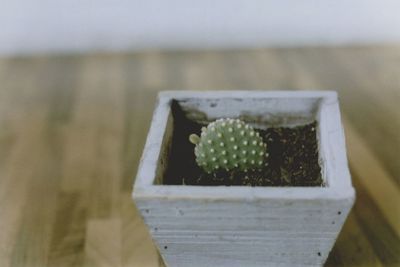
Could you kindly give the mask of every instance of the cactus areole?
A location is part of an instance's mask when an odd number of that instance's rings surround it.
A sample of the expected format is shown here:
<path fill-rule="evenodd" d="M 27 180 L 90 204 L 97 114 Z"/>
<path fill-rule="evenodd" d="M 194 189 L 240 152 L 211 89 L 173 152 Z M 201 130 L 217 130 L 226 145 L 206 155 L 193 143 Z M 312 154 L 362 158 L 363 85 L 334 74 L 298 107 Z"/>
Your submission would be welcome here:
<path fill-rule="evenodd" d="M 198 166 L 208 173 L 212 173 L 222 169 L 228 171 L 236 169 L 242 171 L 255 170 L 261 168 L 265 162 L 265 158 L 268 154 L 266 152 L 267 146 L 263 141 L 259 134 L 249 125 L 238 119 L 219 119 L 202 128 L 201 136 L 192 133 L 189 137 L 190 142 L 195 144 L 194 152 Z"/>

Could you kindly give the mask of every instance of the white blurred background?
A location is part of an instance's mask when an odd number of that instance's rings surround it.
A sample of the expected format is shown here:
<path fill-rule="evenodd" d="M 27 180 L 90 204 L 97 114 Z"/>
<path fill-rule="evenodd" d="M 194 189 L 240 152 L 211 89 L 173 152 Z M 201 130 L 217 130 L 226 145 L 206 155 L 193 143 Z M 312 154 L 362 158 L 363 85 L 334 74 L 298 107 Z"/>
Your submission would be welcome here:
<path fill-rule="evenodd" d="M 63 0 L 59 1 L 49 0 L 36 1 L 32 0 L 20 0 L 10 1 L 0 0 L 0 54 L 18 54 L 99 51 L 111 51 L 153 49 L 181 49 L 234 48 L 279 46 L 330 45 L 340 45 L 392 43 L 400 41 L 400 1 L 396 0 L 260 0 L 199 0 L 195 1 L 181 0 L 96 0 Z"/>

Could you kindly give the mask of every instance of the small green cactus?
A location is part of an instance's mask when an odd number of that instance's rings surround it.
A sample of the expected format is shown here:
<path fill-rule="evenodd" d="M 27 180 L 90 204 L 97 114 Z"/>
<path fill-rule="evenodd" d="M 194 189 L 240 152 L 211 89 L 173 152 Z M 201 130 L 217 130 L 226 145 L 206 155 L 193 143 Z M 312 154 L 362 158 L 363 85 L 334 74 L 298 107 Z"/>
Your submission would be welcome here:
<path fill-rule="evenodd" d="M 194 150 L 197 164 L 205 171 L 209 173 L 217 171 L 221 169 L 228 171 L 235 169 L 246 172 L 250 170 L 261 168 L 264 163 L 266 154 L 266 146 L 259 134 L 250 126 L 244 122 L 238 119 L 219 119 L 202 128 L 202 132 L 200 137 L 195 134 L 189 136 L 189 141 L 196 145 Z"/>

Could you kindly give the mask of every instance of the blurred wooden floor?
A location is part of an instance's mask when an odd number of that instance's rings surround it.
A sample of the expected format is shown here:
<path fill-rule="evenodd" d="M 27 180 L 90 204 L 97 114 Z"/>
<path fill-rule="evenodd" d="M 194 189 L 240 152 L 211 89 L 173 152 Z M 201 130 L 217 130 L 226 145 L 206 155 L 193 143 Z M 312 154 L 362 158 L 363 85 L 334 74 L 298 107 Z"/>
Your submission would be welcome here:
<path fill-rule="evenodd" d="M 102 54 L 67 56 L 46 56 L 0 59 L 0 266 L 160 266 L 159 258 L 130 198 L 133 179 L 148 129 L 157 92 L 166 89 L 189 89 L 200 90 L 223 89 L 337 89 L 340 95 L 353 180 L 357 191 L 357 202 L 329 258 L 327 266 L 400 266 L 400 46 L 384 47 L 344 48 L 267 49 L 246 51 L 145 53 L 135 54 Z"/>

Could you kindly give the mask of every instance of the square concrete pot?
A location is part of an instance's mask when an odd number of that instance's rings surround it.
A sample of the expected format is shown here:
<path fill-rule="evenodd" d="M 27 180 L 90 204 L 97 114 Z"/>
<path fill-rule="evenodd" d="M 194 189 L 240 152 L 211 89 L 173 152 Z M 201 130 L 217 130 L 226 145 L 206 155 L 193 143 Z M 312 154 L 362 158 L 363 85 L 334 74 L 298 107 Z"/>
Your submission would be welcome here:
<path fill-rule="evenodd" d="M 341 122 L 337 96 L 336 92 L 318 91 L 303 91 L 295 92 L 283 91 L 271 92 L 249 91 L 212 91 L 208 92 L 170 91 L 159 94 L 157 105 L 138 171 L 134 188 L 133 197 L 167 266 L 321 266 L 325 262 L 332 247 L 354 202 L 355 194 L 348 168 L 343 130 Z M 211 121 L 221 117 L 240 118 L 256 118 L 261 126 L 289 126 L 307 123 L 316 120 L 318 124 L 317 135 L 319 150 L 319 157 L 324 185 L 320 187 L 268 187 L 163 185 L 163 175 L 166 169 L 172 136 L 174 132 L 173 125 L 174 118 L 171 109 L 172 100 L 176 100 L 189 119 L 203 121 Z"/>

